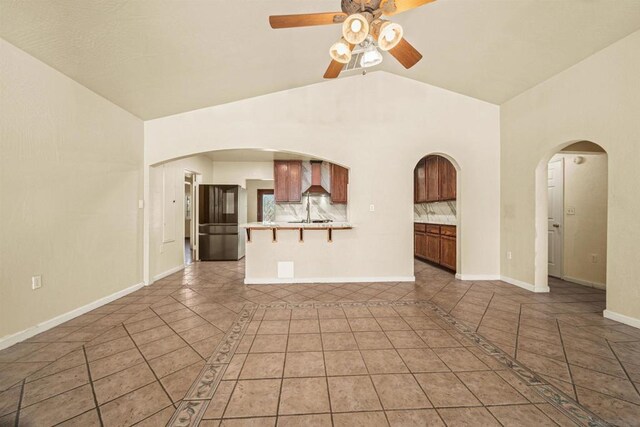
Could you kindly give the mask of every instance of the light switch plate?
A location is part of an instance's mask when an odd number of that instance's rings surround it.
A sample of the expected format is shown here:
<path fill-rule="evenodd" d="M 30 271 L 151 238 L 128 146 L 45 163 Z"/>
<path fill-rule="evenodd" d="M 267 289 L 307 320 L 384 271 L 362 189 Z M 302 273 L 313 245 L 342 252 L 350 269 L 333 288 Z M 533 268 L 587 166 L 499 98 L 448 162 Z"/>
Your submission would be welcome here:
<path fill-rule="evenodd" d="M 42 287 L 42 275 L 32 276 L 32 290 L 34 290 L 38 289 Z"/>
<path fill-rule="evenodd" d="M 143 209 L 144 207 L 144 200 L 140 199 L 142 200 L 138 200 L 138 207 L 139 209 Z"/>
<path fill-rule="evenodd" d="M 567 215 L 575 215 L 575 207 L 568 207 L 567 210 Z"/>

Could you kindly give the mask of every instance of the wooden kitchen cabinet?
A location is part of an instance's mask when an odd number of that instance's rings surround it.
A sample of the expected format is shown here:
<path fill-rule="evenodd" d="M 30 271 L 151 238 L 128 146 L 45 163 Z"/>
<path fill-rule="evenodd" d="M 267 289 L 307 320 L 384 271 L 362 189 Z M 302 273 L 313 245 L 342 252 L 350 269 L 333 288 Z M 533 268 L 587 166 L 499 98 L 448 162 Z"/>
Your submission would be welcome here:
<path fill-rule="evenodd" d="M 454 271 L 456 270 L 456 227 L 448 225 L 427 224 L 421 223 L 414 223 L 414 256 L 421 259 L 428 261 Z"/>
<path fill-rule="evenodd" d="M 414 203 L 419 203 L 443 201 L 456 199 L 456 194 L 457 174 L 454 165 L 447 159 L 443 157 L 435 155 L 430 155 L 420 160 L 414 171 Z"/>
<path fill-rule="evenodd" d="M 457 173 L 455 168 L 450 161 L 442 157 L 438 156 L 438 168 L 439 190 L 439 200 L 443 201 L 456 199 L 456 195 Z"/>
<path fill-rule="evenodd" d="M 414 235 L 414 240 L 415 256 L 423 258 L 427 258 L 427 242 L 425 233 L 415 232 Z"/>
<path fill-rule="evenodd" d="M 348 197 L 348 169 L 335 164 L 331 164 L 331 185 L 330 192 L 331 202 L 334 204 L 346 204 Z"/>
<path fill-rule="evenodd" d="M 426 178 L 426 159 L 422 158 L 418 163 L 415 169 L 414 174 L 414 203 L 423 203 L 427 201 Z"/>
<path fill-rule="evenodd" d="M 427 156 L 425 164 L 426 164 L 426 201 L 429 202 L 440 201 L 440 193 L 439 170 L 438 165 L 439 163 L 438 156 Z"/>
<path fill-rule="evenodd" d="M 274 196 L 276 202 L 300 202 L 302 194 L 302 166 L 301 161 L 293 160 L 276 160 L 274 163 Z"/>

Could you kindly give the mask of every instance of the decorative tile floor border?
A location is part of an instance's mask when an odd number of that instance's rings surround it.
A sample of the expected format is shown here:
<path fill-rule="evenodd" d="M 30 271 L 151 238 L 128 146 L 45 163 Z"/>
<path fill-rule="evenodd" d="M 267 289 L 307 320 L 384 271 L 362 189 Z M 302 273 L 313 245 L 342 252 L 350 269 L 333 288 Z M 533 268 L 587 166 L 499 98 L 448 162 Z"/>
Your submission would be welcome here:
<path fill-rule="evenodd" d="M 485 338 L 433 303 L 426 301 L 370 301 L 366 302 L 300 303 L 246 304 L 236 318 L 230 329 L 218 345 L 180 404 L 167 426 L 175 427 L 198 426 L 219 384 L 238 345 L 257 310 L 275 309 L 368 307 L 402 306 L 419 306 L 433 312 L 485 352 L 514 373 L 526 384 L 531 387 L 550 404 L 581 426 L 596 427 L 607 427 L 612 425 L 597 416 L 498 348 Z"/>

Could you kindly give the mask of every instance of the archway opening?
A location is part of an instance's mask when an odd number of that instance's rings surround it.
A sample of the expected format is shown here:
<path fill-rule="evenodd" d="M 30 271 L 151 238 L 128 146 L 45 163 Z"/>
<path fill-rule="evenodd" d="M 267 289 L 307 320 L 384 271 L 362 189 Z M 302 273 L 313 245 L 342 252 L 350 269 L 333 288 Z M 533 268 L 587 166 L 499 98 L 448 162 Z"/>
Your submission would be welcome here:
<path fill-rule="evenodd" d="M 555 148 L 542 159 L 536 170 L 535 263 L 535 291 L 543 292 L 564 287 L 586 286 L 606 291 L 607 251 L 608 162 L 606 151 L 598 144 L 588 141 L 578 141 L 563 144 Z M 604 309 L 604 294 L 601 303 Z"/>
<path fill-rule="evenodd" d="M 433 153 L 425 156 L 418 161 L 414 169 L 414 257 L 416 264 L 416 270 L 421 270 L 421 263 L 426 263 L 456 274 L 460 272 L 460 249 L 461 235 L 459 227 L 460 215 L 459 202 L 460 198 L 459 173 L 460 169 L 454 159 L 444 153 Z"/>
<path fill-rule="evenodd" d="M 191 262 L 204 261 L 230 261 L 238 263 L 232 267 L 244 277 L 243 259 L 246 247 L 245 224 L 274 225 L 291 224 L 291 230 L 299 223 L 348 223 L 348 169 L 336 163 L 311 155 L 278 150 L 254 149 L 232 149 L 211 151 L 165 161 L 149 167 L 148 190 L 148 237 L 145 243 L 146 247 L 145 266 L 150 283 L 164 278 L 182 269 Z"/>

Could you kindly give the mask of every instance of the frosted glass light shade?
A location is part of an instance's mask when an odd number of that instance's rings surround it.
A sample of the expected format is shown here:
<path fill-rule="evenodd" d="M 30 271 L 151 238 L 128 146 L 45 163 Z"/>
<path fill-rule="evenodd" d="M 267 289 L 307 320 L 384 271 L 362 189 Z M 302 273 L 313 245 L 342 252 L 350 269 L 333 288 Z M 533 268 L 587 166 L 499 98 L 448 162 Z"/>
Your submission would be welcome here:
<path fill-rule="evenodd" d="M 342 38 L 332 45 L 330 49 L 330 55 L 332 59 L 336 61 L 344 64 L 348 63 L 351 59 L 352 54 L 351 49 L 347 41 L 343 38 Z"/>
<path fill-rule="evenodd" d="M 358 44 L 365 40 L 365 39 L 369 33 L 369 23 L 365 16 L 361 14 L 351 14 L 345 20 L 342 29 L 344 39 L 349 43 L 354 44 Z"/>
<path fill-rule="evenodd" d="M 381 63 L 383 59 L 382 55 L 377 49 L 374 45 L 369 45 L 364 52 L 360 61 L 360 65 L 363 67 L 371 67 L 377 65 Z"/>
<path fill-rule="evenodd" d="M 371 34 L 377 42 L 380 49 L 384 51 L 387 51 L 395 47 L 403 37 L 403 28 L 399 24 L 380 19 L 375 19 L 371 25 Z"/>

